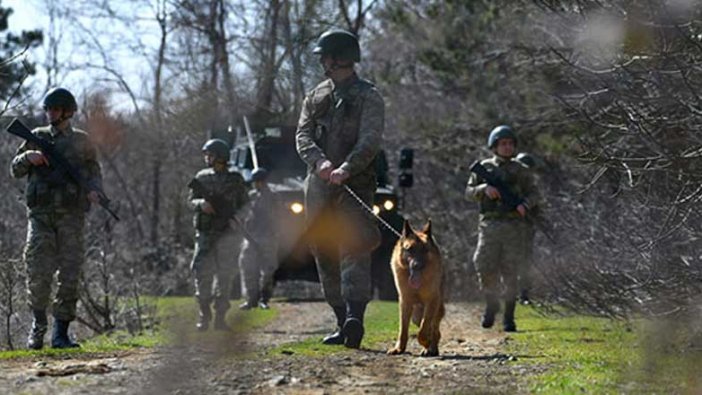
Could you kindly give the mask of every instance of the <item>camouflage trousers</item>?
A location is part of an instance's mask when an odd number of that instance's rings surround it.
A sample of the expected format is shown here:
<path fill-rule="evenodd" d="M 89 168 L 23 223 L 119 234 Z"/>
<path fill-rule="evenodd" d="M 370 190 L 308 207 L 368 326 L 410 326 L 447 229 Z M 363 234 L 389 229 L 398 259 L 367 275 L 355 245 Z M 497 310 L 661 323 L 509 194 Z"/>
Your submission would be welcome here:
<path fill-rule="evenodd" d="M 312 249 L 326 301 L 333 307 L 345 306 L 347 301 L 360 302 L 367 302 L 372 298 L 371 263 L 371 253 L 380 243 L 381 235 L 372 217 L 362 207 L 343 187 L 330 185 L 316 176 L 309 174 L 305 186 L 305 204 L 312 240 Z M 375 189 L 375 179 L 349 183 L 352 190 L 368 205 L 372 205 Z"/>
<path fill-rule="evenodd" d="M 27 288 L 29 307 L 33 310 L 46 310 L 49 303 L 53 278 L 56 272 L 58 279 L 57 290 L 52 309 L 55 317 L 60 320 L 71 321 L 76 318 L 76 306 L 79 295 L 79 285 L 85 257 L 83 233 L 84 223 L 84 214 L 81 210 L 80 211 L 56 212 L 30 213 L 24 256 L 27 274 Z"/>
<path fill-rule="evenodd" d="M 524 248 L 525 254 L 518 267 L 518 281 L 520 290 L 529 290 L 531 287 L 533 279 L 532 280 L 533 273 L 532 275 L 534 260 L 534 247 L 535 229 L 533 224 L 525 224 Z"/>
<path fill-rule="evenodd" d="M 517 281 L 518 271 L 524 259 L 526 251 L 525 245 L 526 225 L 523 219 L 495 219 L 493 220 L 481 220 L 479 224 L 479 235 L 478 244 L 473 259 L 482 291 L 486 294 L 500 295 L 500 282 L 504 287 L 504 299 L 515 299 L 517 294 Z"/>
<path fill-rule="evenodd" d="M 244 240 L 241 253 L 239 259 L 239 264 L 242 280 L 242 293 L 245 299 L 252 304 L 257 304 L 259 300 L 267 302 L 272 295 L 273 289 L 273 275 L 278 267 L 277 246 L 275 242 L 271 240 L 266 240 L 265 245 L 259 242 L 260 249 L 253 246 L 248 240 Z M 263 237 L 258 239 L 263 241 Z"/>
<path fill-rule="evenodd" d="M 241 234 L 232 230 L 222 232 L 196 232 L 195 241 L 195 250 L 190 269 L 194 272 L 195 297 L 200 305 L 209 305 L 214 301 L 215 312 L 224 313 L 229 309 L 232 286 L 232 278 L 236 272 L 237 260 L 242 239 Z"/>

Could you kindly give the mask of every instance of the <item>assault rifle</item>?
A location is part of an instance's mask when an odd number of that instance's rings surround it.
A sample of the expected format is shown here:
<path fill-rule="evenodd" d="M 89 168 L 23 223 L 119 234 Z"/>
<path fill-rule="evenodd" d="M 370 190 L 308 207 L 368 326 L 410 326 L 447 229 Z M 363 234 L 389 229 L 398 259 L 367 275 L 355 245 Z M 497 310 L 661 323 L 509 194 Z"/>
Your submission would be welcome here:
<path fill-rule="evenodd" d="M 487 184 L 497 189 L 500 195 L 500 198 L 503 204 L 500 206 L 500 210 L 504 212 L 510 212 L 516 209 L 517 206 L 524 203 L 524 199 L 513 193 L 507 185 L 498 177 L 494 173 L 490 172 L 478 161 L 477 161 L 470 166 L 470 171 L 474 173 L 486 181 Z"/>
<path fill-rule="evenodd" d="M 84 191 L 97 191 L 99 199 L 98 203 L 104 209 L 116 220 L 120 220 L 116 213 L 110 209 L 109 205 L 110 201 L 101 189 L 93 183 L 89 183 L 81 174 L 80 171 L 70 164 L 56 149 L 53 143 L 31 133 L 31 130 L 24 125 L 19 119 L 14 119 L 6 129 L 10 133 L 36 145 L 49 160 L 50 166 L 68 176 Z"/>
<path fill-rule="evenodd" d="M 256 250 L 263 251 L 262 247 L 246 229 L 244 225 L 236 216 L 236 212 L 230 201 L 220 194 L 210 193 L 200 180 L 193 179 L 188 183 L 188 187 L 192 189 L 195 194 L 200 196 L 206 200 L 213 208 L 216 214 L 227 219 L 235 222 L 237 226 L 241 230 L 244 237 Z"/>
<path fill-rule="evenodd" d="M 508 186 L 498 177 L 494 173 L 490 172 L 478 161 L 475 161 L 470 167 L 470 171 L 474 173 L 486 181 L 487 184 L 497 189 L 500 195 L 500 199 L 503 203 L 499 206 L 499 210 L 503 212 L 510 212 L 516 210 L 517 206 L 525 202 L 523 198 L 512 192 Z M 550 241 L 554 243 L 556 242 L 547 226 L 539 216 L 530 215 L 527 212 L 526 220 L 534 224 Z"/>

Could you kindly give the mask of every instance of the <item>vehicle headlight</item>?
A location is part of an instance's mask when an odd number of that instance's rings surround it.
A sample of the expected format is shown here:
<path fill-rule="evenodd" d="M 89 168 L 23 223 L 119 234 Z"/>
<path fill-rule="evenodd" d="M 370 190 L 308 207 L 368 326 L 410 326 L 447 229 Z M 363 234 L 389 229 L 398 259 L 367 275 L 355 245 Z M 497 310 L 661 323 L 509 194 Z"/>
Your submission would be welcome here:
<path fill-rule="evenodd" d="M 373 205 L 372 209 L 374 214 L 377 215 L 380 213 L 380 207 L 377 205 Z"/>
<path fill-rule="evenodd" d="M 292 202 L 289 207 L 291 211 L 295 214 L 301 214 L 304 210 L 304 206 L 302 203 L 296 202 Z"/>
<path fill-rule="evenodd" d="M 395 206 L 394 202 L 391 200 L 385 200 L 383 204 L 384 209 L 388 211 L 392 210 Z"/>

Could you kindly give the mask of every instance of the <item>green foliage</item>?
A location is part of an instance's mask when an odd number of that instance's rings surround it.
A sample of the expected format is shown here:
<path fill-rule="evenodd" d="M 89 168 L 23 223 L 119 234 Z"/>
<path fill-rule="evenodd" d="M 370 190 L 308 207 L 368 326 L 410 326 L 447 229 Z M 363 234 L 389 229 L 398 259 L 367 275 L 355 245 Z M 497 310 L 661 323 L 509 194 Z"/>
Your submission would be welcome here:
<path fill-rule="evenodd" d="M 232 328 L 233 332 L 224 332 L 210 331 L 200 334 L 195 328 L 195 320 L 197 316 L 197 306 L 192 297 L 175 297 L 161 298 L 145 297 L 143 303 L 156 304 L 156 326 L 135 337 L 124 331 L 115 331 L 85 340 L 80 340 L 81 348 L 77 349 L 53 349 L 47 346 L 41 350 L 21 350 L 0 352 L 0 360 L 7 359 L 42 358 L 59 358 L 91 354 L 106 354 L 138 348 L 148 348 L 176 343 L 191 342 L 197 342 L 203 344 L 218 344 L 226 337 L 247 332 L 266 325 L 278 315 L 275 308 L 268 310 L 255 309 L 244 313 L 231 309 L 227 317 L 227 322 Z"/>
<path fill-rule="evenodd" d="M 394 339 L 397 334 L 398 326 L 398 305 L 396 302 L 374 301 L 368 305 L 364 321 L 365 325 L 365 335 L 363 341 L 363 348 L 381 349 L 388 344 L 388 339 Z M 289 343 L 275 348 L 267 352 L 271 355 L 278 355 L 293 354 L 314 357 L 342 353 L 350 353 L 355 351 L 343 347 L 320 344 L 321 335 L 318 336 L 314 336 L 301 342 Z M 416 334 L 416 328 L 412 326 L 409 334 Z"/>
<path fill-rule="evenodd" d="M 694 366 L 699 367 L 702 360 L 702 352 L 688 359 L 682 354 L 668 354 L 665 358 L 651 357 L 651 339 L 646 335 L 645 328 L 648 323 L 643 321 L 624 322 L 578 315 L 544 316 L 531 309 L 519 308 L 517 317 L 520 332 L 510 335 L 511 340 L 508 344 L 508 351 L 516 355 L 518 364 L 526 363 L 549 367 L 544 373 L 531 378 L 531 391 L 535 393 L 558 394 L 584 393 L 659 392 L 668 392 L 672 389 L 680 390 L 698 388 L 701 383 Z M 689 326 L 685 332 L 689 335 Z"/>
<path fill-rule="evenodd" d="M 36 73 L 35 63 L 12 61 L 12 57 L 16 55 L 26 48 L 33 48 L 37 47 L 42 43 L 43 35 L 40 30 L 22 31 L 20 36 L 6 31 L 9 27 L 9 18 L 14 10 L 2 7 L 0 1 L 0 98 L 5 100 L 15 87 L 15 84 L 20 81 L 27 75 L 32 75 Z"/>

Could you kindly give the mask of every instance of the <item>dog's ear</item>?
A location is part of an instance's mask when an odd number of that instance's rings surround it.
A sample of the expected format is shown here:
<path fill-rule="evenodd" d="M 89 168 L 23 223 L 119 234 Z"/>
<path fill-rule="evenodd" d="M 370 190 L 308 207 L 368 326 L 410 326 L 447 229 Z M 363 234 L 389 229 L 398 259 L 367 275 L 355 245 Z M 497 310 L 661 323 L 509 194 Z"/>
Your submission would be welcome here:
<path fill-rule="evenodd" d="M 422 230 L 422 232 L 426 234 L 430 240 L 432 238 L 431 233 L 431 219 L 428 219 L 427 223 L 424 226 Z"/>
<path fill-rule="evenodd" d="M 404 239 L 414 234 L 414 232 L 408 220 L 405 219 L 403 227 L 402 235 Z"/>

